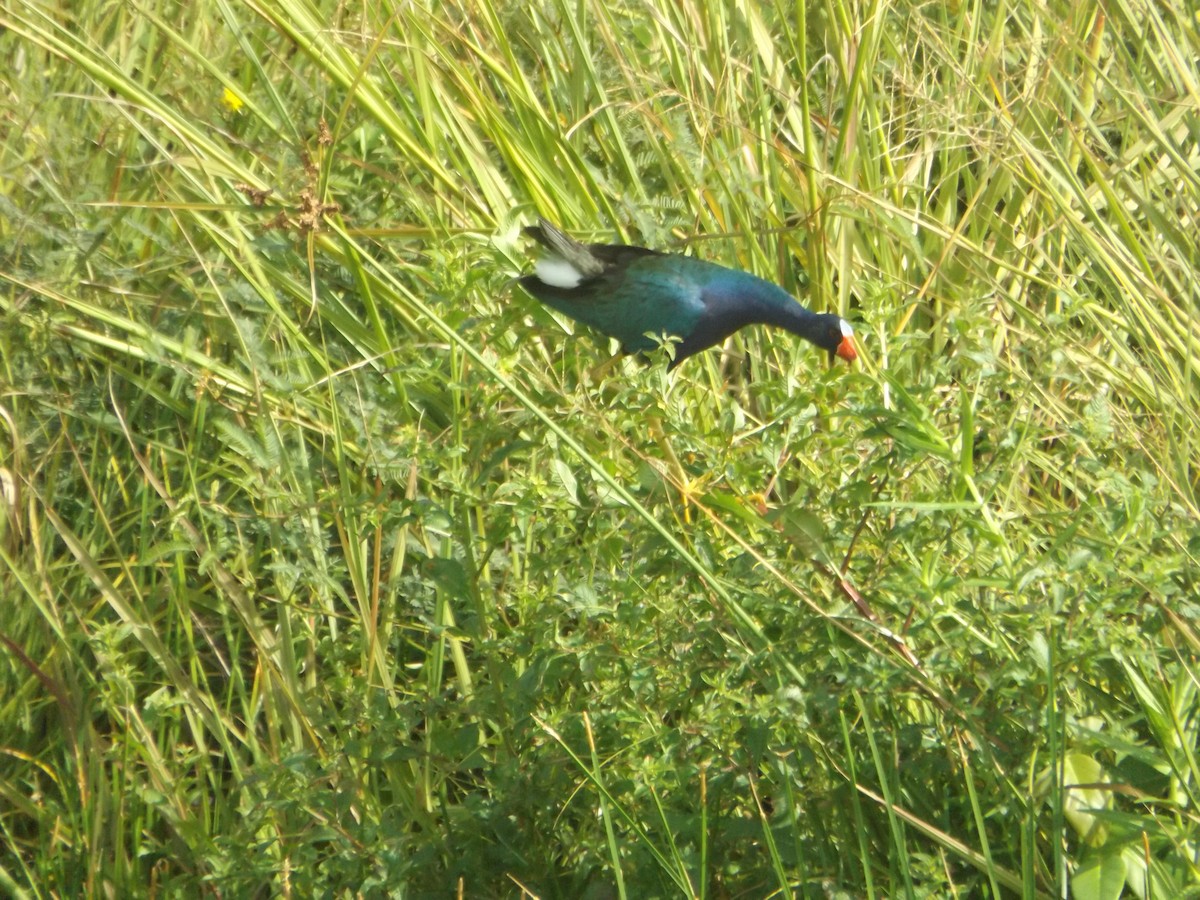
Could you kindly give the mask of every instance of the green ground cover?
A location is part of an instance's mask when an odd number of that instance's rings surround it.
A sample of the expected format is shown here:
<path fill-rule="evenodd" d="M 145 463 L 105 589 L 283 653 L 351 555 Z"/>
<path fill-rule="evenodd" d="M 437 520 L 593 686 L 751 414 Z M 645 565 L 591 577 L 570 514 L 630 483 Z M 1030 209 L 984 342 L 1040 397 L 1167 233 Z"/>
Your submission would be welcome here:
<path fill-rule="evenodd" d="M 295 1 L 0 2 L 0 769 L 0 892 L 16 897 L 1079 897 L 1200 897 L 1200 802 L 1197 563 L 1200 552 L 1200 21 L 1188 2 L 714 3 L 691 0 L 311 4 Z M 855 323 L 862 355 L 848 367 L 781 333 L 753 328 L 671 372 L 626 358 L 597 374 L 612 348 L 510 288 L 529 251 L 519 229 L 540 212 L 583 238 L 640 242 L 750 270 Z"/>

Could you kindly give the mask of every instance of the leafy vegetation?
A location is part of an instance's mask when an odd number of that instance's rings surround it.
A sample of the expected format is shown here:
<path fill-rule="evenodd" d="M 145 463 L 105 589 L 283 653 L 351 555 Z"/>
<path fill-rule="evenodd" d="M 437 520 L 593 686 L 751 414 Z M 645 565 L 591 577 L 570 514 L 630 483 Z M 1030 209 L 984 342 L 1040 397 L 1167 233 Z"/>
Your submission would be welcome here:
<path fill-rule="evenodd" d="M 1032 4 L 455 2 L 316 7 L 296 0 L 178 3 L 0 5 L 5 84 L 0 104 L 0 887 L 11 896 L 1003 897 L 1200 897 L 1197 618 L 1200 498 L 1199 21 L 1187 3 Z M 857 324 L 862 364 L 836 367 L 789 336 L 755 328 L 671 373 L 624 358 L 597 372 L 611 349 L 509 288 L 526 259 L 519 228 L 540 212 L 580 235 L 683 250 L 758 273 Z"/>

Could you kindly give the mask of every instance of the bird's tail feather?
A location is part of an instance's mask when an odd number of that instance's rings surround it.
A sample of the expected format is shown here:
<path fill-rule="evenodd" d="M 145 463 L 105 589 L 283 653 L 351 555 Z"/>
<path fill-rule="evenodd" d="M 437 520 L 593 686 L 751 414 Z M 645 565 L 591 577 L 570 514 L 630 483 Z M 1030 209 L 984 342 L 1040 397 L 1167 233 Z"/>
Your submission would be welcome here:
<path fill-rule="evenodd" d="M 589 278 L 601 274 L 604 269 L 604 264 L 594 256 L 587 246 L 573 239 L 555 225 L 540 216 L 536 225 L 527 226 L 524 230 L 526 234 L 536 240 L 554 255 L 565 262 L 583 278 Z"/>

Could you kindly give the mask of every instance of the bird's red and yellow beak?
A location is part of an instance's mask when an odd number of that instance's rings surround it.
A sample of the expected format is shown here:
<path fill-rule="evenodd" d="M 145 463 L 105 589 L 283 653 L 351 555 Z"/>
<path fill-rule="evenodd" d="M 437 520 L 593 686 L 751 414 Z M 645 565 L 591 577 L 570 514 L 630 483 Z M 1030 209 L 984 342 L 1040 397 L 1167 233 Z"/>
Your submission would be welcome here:
<path fill-rule="evenodd" d="M 845 335 L 835 350 L 835 354 L 839 357 L 847 361 L 854 361 L 857 357 L 857 353 L 853 338 L 851 335 Z"/>

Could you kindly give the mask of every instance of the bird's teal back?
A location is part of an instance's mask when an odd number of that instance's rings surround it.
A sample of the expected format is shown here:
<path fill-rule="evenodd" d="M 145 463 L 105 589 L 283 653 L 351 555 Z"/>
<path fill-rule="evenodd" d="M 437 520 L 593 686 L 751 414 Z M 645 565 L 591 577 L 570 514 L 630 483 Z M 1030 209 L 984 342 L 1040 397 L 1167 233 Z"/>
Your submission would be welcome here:
<path fill-rule="evenodd" d="M 596 279 L 584 288 L 571 291 L 540 291 L 539 300 L 573 318 L 619 340 L 628 353 L 652 350 L 658 342 L 646 334 L 684 336 L 689 335 L 704 312 L 702 293 L 704 282 L 722 269 L 718 266 L 689 257 L 670 255 L 647 255 L 633 261 L 626 269 Z"/>

